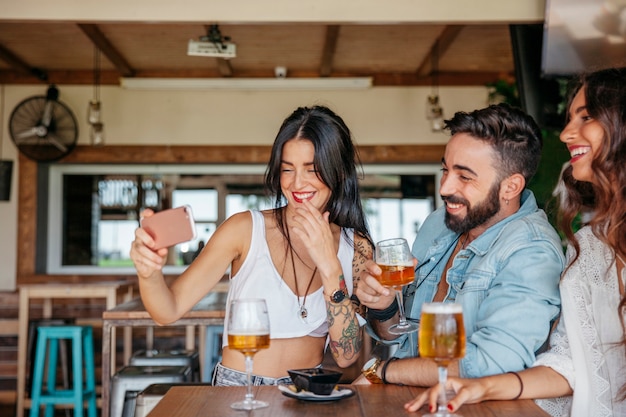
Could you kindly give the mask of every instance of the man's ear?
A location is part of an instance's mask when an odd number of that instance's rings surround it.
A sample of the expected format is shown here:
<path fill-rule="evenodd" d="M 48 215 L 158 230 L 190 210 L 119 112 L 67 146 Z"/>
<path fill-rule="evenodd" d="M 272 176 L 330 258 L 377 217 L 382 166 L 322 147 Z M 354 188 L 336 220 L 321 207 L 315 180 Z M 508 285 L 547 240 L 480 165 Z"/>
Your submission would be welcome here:
<path fill-rule="evenodd" d="M 513 200 L 521 194 L 525 187 L 526 182 L 524 176 L 518 173 L 517 173 L 510 176 L 503 180 L 501 191 L 503 200 Z"/>

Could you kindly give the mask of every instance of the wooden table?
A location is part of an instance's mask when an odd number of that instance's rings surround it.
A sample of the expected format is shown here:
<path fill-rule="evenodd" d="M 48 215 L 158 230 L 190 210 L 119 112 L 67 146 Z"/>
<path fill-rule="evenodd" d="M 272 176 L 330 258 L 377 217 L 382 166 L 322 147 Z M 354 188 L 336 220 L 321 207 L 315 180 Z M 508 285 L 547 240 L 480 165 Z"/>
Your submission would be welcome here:
<path fill-rule="evenodd" d="M 109 417 L 110 405 L 110 387 L 111 377 L 115 372 L 115 352 L 116 348 L 112 341 L 113 330 L 117 327 L 146 327 L 151 328 L 157 326 L 146 310 L 140 298 L 137 298 L 119 305 L 103 313 L 102 365 L 102 412 L 101 417 Z M 204 344 L 205 340 L 203 336 L 207 325 L 222 325 L 224 321 L 227 292 L 222 288 L 216 288 L 206 296 L 179 320 L 167 326 L 185 326 L 187 330 L 186 339 L 186 350 L 195 350 L 195 328 L 199 328 L 199 350 L 201 366 L 203 370 L 204 354 Z M 125 354 L 124 363 L 128 362 L 127 354 Z"/>
<path fill-rule="evenodd" d="M 124 300 L 132 300 L 132 281 L 112 281 L 110 282 L 76 283 L 58 283 L 51 282 L 36 284 L 29 284 L 19 285 L 18 353 L 16 416 L 23 417 L 25 408 L 30 406 L 30 401 L 26 399 L 26 378 L 27 344 L 29 319 L 30 303 L 32 299 L 43 299 L 43 318 L 52 318 L 52 299 L 68 299 L 75 298 L 98 299 L 102 298 L 106 300 L 106 309 L 112 309 L 117 303 L 118 294 L 124 292 Z"/>
<path fill-rule="evenodd" d="M 243 398 L 245 394 L 245 387 L 179 386 L 172 387 L 150 413 L 149 417 L 222 417 L 233 416 L 237 417 L 250 416 L 259 417 L 348 416 L 353 417 L 420 416 L 428 412 L 425 406 L 417 412 L 410 413 L 404 410 L 403 404 L 424 390 L 416 387 L 377 384 L 373 385 L 352 385 L 346 386 L 356 391 L 355 395 L 332 402 L 310 402 L 298 400 L 284 396 L 275 386 L 253 387 L 257 399 L 269 402 L 269 407 L 249 412 L 230 409 L 230 404 Z M 485 417 L 489 416 L 508 417 L 544 417 L 549 416 L 531 400 L 519 400 L 515 401 L 489 401 L 479 404 L 463 405 L 459 411 L 464 417 Z"/>

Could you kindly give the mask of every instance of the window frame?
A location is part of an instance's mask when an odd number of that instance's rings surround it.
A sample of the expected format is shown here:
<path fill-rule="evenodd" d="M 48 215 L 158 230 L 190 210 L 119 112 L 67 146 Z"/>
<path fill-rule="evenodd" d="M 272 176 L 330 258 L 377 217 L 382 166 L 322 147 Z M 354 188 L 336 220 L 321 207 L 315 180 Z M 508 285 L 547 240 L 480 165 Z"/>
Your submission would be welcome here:
<path fill-rule="evenodd" d="M 124 164 L 113 165 L 92 164 L 50 164 L 48 168 L 47 191 L 47 215 L 45 219 L 45 254 L 44 269 L 46 274 L 69 275 L 135 275 L 135 269 L 131 267 L 111 267 L 76 265 L 62 265 L 62 251 L 63 239 L 62 232 L 63 204 L 63 194 L 62 190 L 63 178 L 64 174 L 87 175 L 128 174 L 156 174 L 223 175 L 264 175 L 266 168 L 264 164 Z M 377 174 L 402 175 L 435 175 L 435 188 L 434 209 L 438 208 L 441 204 L 439 193 L 439 184 L 441 176 L 440 164 L 424 163 L 416 164 L 363 164 L 363 175 Z M 182 273 L 187 266 L 166 265 L 162 271 L 166 275 Z M 224 220 L 223 207 L 218 210 L 218 224 Z"/>

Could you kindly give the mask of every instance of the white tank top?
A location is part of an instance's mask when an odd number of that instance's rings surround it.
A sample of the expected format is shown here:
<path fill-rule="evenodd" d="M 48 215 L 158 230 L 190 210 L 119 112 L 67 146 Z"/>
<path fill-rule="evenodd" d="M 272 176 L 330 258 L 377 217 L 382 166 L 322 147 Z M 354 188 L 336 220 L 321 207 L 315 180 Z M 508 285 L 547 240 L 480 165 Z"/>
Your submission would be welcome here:
<path fill-rule="evenodd" d="M 307 296 L 305 305 L 308 311 L 307 319 L 302 319 L 299 313 L 300 307 L 298 298 L 285 282 L 276 269 L 272 261 L 266 239 L 263 213 L 251 209 L 253 227 L 250 247 L 247 256 L 236 275 L 231 277 L 227 303 L 232 299 L 247 298 L 264 298 L 267 302 L 270 321 L 270 337 L 274 339 L 301 337 L 307 335 L 318 337 L 325 337 L 328 333 L 328 327 L 325 301 L 322 287 Z M 353 246 L 342 231 L 337 255 L 341 264 L 348 292 L 351 296 L 353 289 L 352 264 L 354 252 Z M 224 327 L 223 347 L 228 345 L 227 335 L 228 311 Z M 354 233 L 352 229 L 346 229 L 349 239 L 353 239 Z M 299 297 L 301 304 L 305 297 Z"/>

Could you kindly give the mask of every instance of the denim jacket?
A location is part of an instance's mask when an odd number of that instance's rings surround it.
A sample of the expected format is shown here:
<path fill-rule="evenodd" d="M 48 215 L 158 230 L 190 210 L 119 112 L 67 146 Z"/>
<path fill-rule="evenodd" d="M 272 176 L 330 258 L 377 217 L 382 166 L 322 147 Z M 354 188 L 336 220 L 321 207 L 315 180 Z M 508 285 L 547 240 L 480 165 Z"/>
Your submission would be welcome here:
<path fill-rule="evenodd" d="M 447 274 L 448 290 L 445 301 L 462 303 L 467 342 L 466 354 L 459 364 L 461 377 L 476 377 L 518 370 L 531 366 L 535 360 L 535 353 L 544 343 L 548 337 L 552 322 L 560 312 L 559 278 L 566 262 L 559 236 L 549 223 L 544 212 L 538 208 L 532 191 L 524 190 L 521 208 L 514 214 L 493 225 L 457 254 Z M 431 214 L 420 229 L 413 245 L 412 252 L 418 262 L 415 281 L 404 289 L 404 295 L 407 317 L 419 320 L 422 303 L 432 301 L 448 260 L 460 236 L 444 226 L 445 206 Z M 394 356 L 403 357 L 417 356 L 416 341 L 417 335 L 413 333 L 410 341 L 404 335 L 394 341 L 400 345 Z"/>

